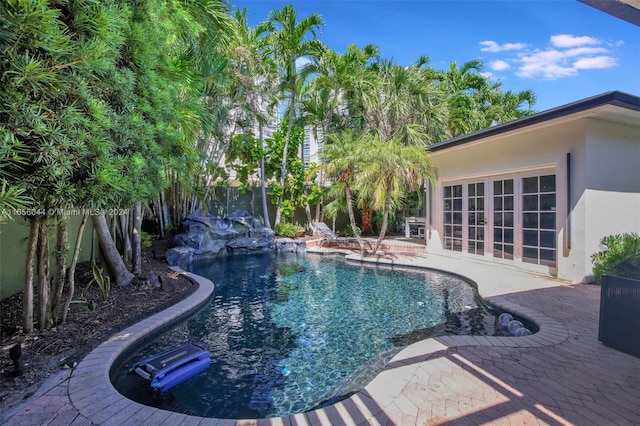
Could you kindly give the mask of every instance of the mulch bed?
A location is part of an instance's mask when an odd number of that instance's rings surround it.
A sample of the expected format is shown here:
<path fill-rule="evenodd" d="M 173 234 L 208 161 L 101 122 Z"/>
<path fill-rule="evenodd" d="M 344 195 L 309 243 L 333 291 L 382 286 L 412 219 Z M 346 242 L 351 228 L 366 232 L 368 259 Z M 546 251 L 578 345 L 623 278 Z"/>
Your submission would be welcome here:
<path fill-rule="evenodd" d="M 168 247 L 167 241 L 154 240 L 151 247 L 143 251 L 143 274 L 127 287 L 112 287 L 107 300 L 103 300 L 101 291 L 95 283 L 89 286 L 80 303 L 72 303 L 66 324 L 47 330 L 35 330 L 31 335 L 25 335 L 21 328 L 22 305 L 22 294 L 20 293 L 0 301 L 0 412 L 34 394 L 47 377 L 63 368 L 72 368 L 88 353 L 113 334 L 184 299 L 198 288 L 190 280 L 171 271 L 162 256 Z M 75 298 L 80 299 L 81 292 L 93 278 L 89 262 L 78 265 L 76 272 L 76 287 Z M 16 377 L 14 373 L 14 365 L 9 356 L 9 349 L 18 343 L 22 344 L 22 360 L 25 368 L 24 374 Z M 161 283 L 153 285 L 148 279 L 151 273 L 160 278 Z"/>

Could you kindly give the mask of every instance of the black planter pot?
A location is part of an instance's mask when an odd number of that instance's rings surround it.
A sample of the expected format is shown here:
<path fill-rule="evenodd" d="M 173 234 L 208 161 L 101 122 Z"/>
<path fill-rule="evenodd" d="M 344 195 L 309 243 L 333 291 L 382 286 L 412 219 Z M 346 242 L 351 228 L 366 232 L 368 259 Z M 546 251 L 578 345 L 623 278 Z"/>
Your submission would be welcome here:
<path fill-rule="evenodd" d="M 640 280 L 616 276 L 602 275 L 600 308 L 599 331 L 598 339 L 605 345 L 636 357 L 640 357 Z"/>

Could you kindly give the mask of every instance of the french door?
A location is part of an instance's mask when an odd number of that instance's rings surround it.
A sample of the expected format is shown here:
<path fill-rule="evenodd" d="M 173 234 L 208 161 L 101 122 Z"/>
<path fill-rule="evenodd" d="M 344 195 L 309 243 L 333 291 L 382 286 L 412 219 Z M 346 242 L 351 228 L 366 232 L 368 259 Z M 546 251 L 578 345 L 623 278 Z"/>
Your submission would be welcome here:
<path fill-rule="evenodd" d="M 514 183 L 514 179 L 493 180 L 493 258 L 513 260 L 515 243 L 514 239 L 515 233 L 515 215 L 514 208 L 515 204 Z"/>
<path fill-rule="evenodd" d="M 484 182 L 468 183 L 467 186 L 467 249 L 468 253 L 480 255 L 484 255 L 485 251 L 485 225 L 487 224 L 485 212 L 485 186 Z"/>
<path fill-rule="evenodd" d="M 556 175 L 552 174 L 542 175 L 522 174 L 511 177 L 489 178 L 478 181 L 443 186 L 444 213 L 443 245 L 445 249 L 483 256 L 488 255 L 496 259 L 511 261 L 515 260 L 534 264 L 554 267 L 557 263 Z"/>

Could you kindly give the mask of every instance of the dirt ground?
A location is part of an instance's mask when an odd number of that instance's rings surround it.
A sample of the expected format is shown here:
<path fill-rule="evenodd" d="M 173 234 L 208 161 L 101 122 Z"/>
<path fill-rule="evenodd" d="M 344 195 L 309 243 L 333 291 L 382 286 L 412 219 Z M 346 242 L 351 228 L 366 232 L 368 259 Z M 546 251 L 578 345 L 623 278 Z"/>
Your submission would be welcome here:
<path fill-rule="evenodd" d="M 171 271 L 165 261 L 163 256 L 167 248 L 167 241 L 154 240 L 151 247 L 143 251 L 143 273 L 129 286 L 112 288 L 107 300 L 103 300 L 102 294 L 97 284 L 92 283 L 82 298 L 81 293 L 93 277 L 89 263 L 80 264 L 76 270 L 76 287 L 75 298 L 79 303 L 72 303 L 66 324 L 47 330 L 35 330 L 31 335 L 25 335 L 21 328 L 22 300 L 21 293 L 0 301 L 0 412 L 32 395 L 50 374 L 64 368 L 72 368 L 88 353 L 111 335 L 183 299 L 197 289 L 188 279 Z M 14 365 L 9 356 L 9 348 L 22 341 L 22 355 L 21 360 L 24 364 L 24 374 L 16 377 L 14 373 Z M 151 272 L 161 279 L 153 285 L 149 279 Z"/>

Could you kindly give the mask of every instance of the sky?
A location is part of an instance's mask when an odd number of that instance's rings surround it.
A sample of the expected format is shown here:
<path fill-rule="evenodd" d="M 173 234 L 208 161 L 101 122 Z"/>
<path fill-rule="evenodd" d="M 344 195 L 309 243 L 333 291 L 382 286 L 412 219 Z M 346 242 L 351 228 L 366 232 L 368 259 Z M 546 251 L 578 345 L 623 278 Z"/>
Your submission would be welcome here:
<path fill-rule="evenodd" d="M 314 13 L 320 14 L 326 24 L 318 38 L 335 51 L 344 52 L 351 43 L 361 48 L 370 43 L 379 46 L 382 56 L 402 65 L 410 65 L 423 55 L 429 57 L 431 67 L 445 71 L 453 61 L 459 65 L 478 58 L 484 63 L 484 74 L 494 82 L 501 81 L 503 91 L 532 90 L 538 98 L 533 110 L 543 111 L 613 90 L 640 96 L 640 27 L 574 0 L 302 0 L 287 1 L 267 0 L 231 0 L 232 7 L 246 8 L 250 25 L 254 26 L 267 18 L 269 11 L 279 9 L 286 4 L 293 4 L 299 19 Z"/>

